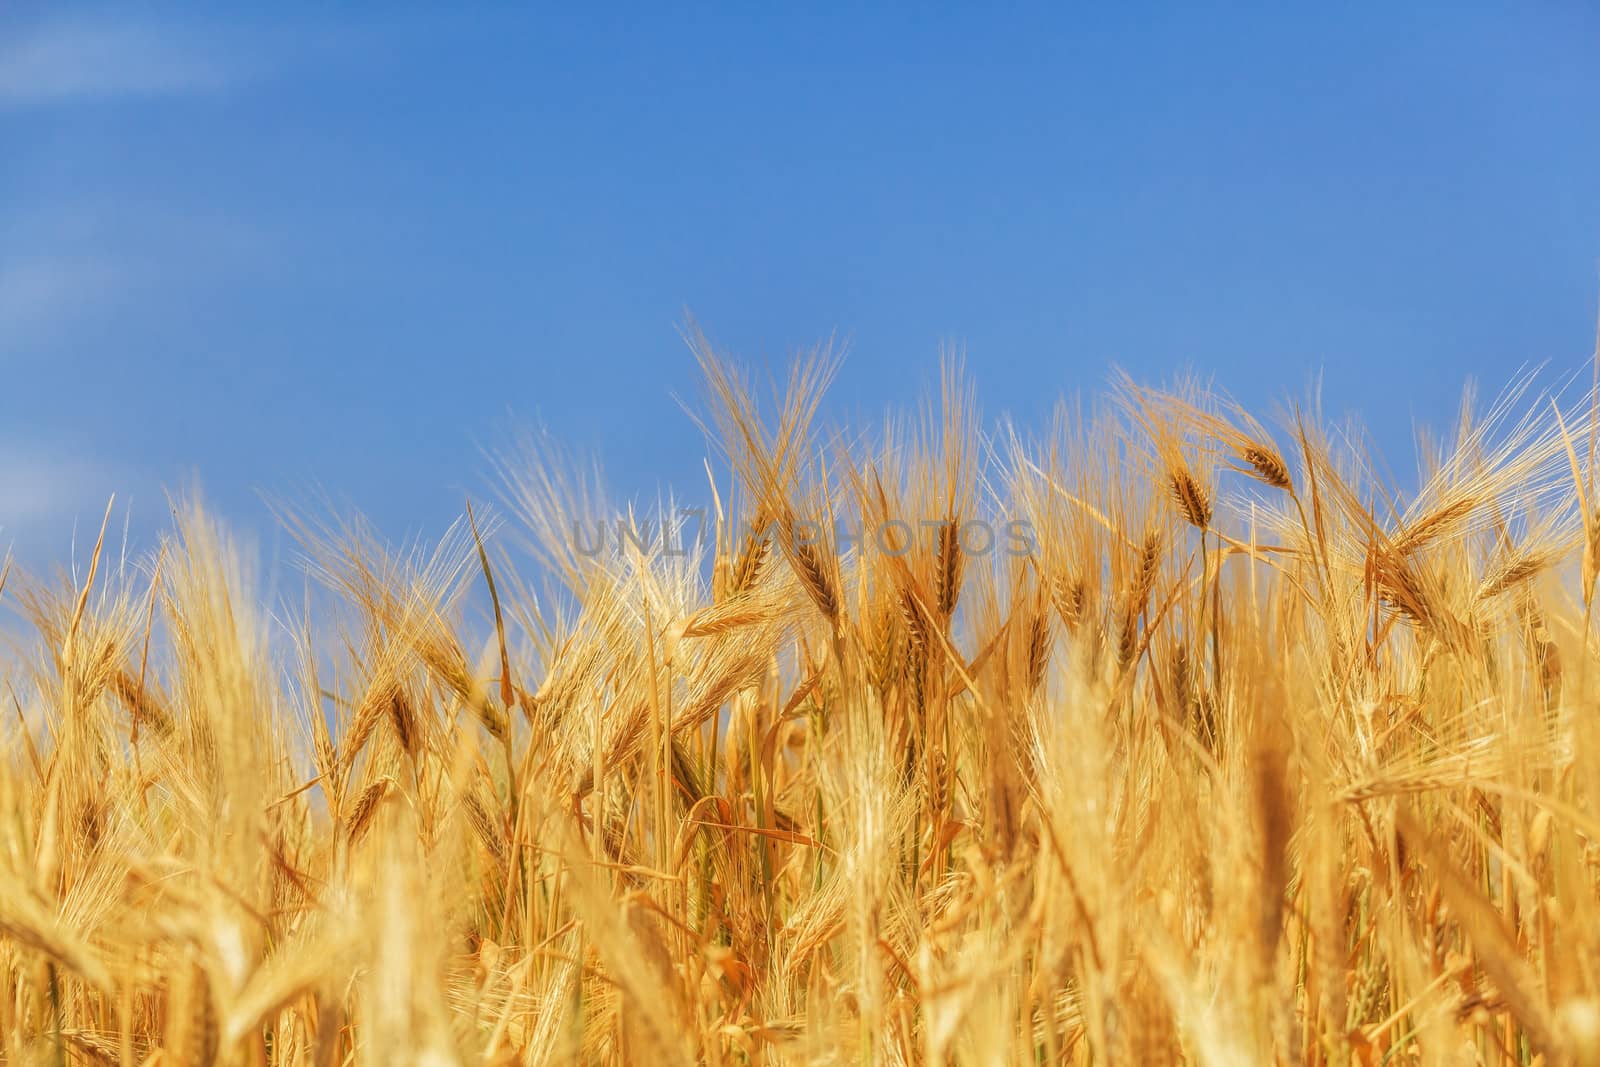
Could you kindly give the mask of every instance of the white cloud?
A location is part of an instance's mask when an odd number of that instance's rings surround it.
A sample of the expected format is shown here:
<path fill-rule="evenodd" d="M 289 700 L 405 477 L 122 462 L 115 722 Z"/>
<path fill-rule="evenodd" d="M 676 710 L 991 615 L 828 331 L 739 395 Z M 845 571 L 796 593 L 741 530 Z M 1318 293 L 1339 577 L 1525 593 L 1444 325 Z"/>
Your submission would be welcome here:
<path fill-rule="evenodd" d="M 105 258 L 57 256 L 11 263 L 0 263 L 0 351 L 25 339 L 36 340 L 40 332 L 70 320 L 88 308 L 99 304 L 122 288 L 127 273 Z"/>
<path fill-rule="evenodd" d="M 127 559 L 149 531 L 149 518 L 162 513 L 160 492 L 151 492 L 152 484 L 138 469 L 113 458 L 93 458 L 60 442 L 26 441 L 14 437 L 0 440 L 0 560 L 9 555 L 30 573 L 44 574 L 62 562 L 75 561 L 81 567 L 98 531 L 109 501 L 115 502 L 106 541 L 114 559 Z"/>
<path fill-rule="evenodd" d="M 0 368 L 11 358 L 71 340 L 78 328 L 97 323 L 151 321 L 165 311 L 177 313 L 218 286 L 232 286 L 264 264 L 277 263 L 285 253 L 283 235 L 240 218 L 188 208 L 182 211 L 141 203 L 136 210 L 121 207 L 117 197 L 70 198 L 0 210 Z"/>
<path fill-rule="evenodd" d="M 31 524 L 58 518 L 85 509 L 92 510 L 97 498 L 101 507 L 117 479 L 112 471 L 97 463 L 24 444 L 0 442 L 0 542 L 25 533 Z"/>
<path fill-rule="evenodd" d="M 17 34 L 12 43 L 0 45 L 0 106 L 18 106 L 88 98 L 167 95 L 220 89 L 238 79 L 239 70 L 221 54 L 218 42 L 193 33 L 144 25 L 71 21 L 42 24 Z"/>

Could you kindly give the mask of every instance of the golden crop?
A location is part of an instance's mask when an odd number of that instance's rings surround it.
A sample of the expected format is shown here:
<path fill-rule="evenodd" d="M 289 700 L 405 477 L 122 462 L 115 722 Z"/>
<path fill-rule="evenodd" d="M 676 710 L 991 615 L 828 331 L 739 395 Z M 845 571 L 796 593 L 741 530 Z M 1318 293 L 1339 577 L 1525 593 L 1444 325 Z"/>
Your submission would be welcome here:
<path fill-rule="evenodd" d="M 358 522 L 290 515 L 316 595 L 267 594 L 234 539 L 195 502 L 149 559 L 113 566 L 105 545 L 76 580 L 41 581 L 8 569 L 0 604 L 21 621 L 0 666 L 7 722 L 0 771 L 0 1060 L 14 1064 L 891 1063 L 1600 1064 L 1600 678 L 1589 618 L 1599 554 L 1595 397 L 1551 399 L 1524 381 L 1425 455 L 1415 488 L 1401 497 L 1352 434 L 1292 409 L 1274 434 L 1223 398 L 1189 384 L 1161 392 L 1118 379 L 1106 402 L 1036 438 L 981 432 L 968 385 L 952 368 L 938 397 L 875 436 L 825 433 L 816 413 L 833 361 L 806 358 L 769 398 L 699 341 L 714 462 L 705 544 L 670 553 L 648 536 L 581 551 L 575 530 L 617 520 L 594 488 L 536 451 L 504 456 L 505 507 L 468 516 L 436 544 L 389 547 Z"/>

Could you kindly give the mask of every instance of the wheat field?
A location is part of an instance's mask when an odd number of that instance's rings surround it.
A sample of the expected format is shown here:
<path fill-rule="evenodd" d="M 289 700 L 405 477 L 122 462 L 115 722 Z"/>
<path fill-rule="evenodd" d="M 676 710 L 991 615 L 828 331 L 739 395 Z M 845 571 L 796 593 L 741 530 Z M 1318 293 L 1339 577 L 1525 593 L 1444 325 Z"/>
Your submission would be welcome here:
<path fill-rule="evenodd" d="M 818 407 L 838 361 L 825 350 L 800 359 L 780 382 L 754 376 L 695 336 L 708 455 L 704 509 L 612 510 L 595 480 L 537 439 L 498 455 L 501 497 L 479 501 L 438 541 L 390 545 L 353 515 L 282 507 L 299 549 L 293 579 L 265 583 L 243 542 L 189 498 L 155 551 L 126 557 L 111 534 L 54 577 L 5 569 L 4 758 L 0 765 L 0 1061 L 21 1064 L 1339 1064 L 1600 1064 L 1600 669 L 1589 633 L 1600 542 L 1595 392 L 1524 377 L 1419 447 L 1414 470 L 1396 478 L 1355 427 L 1329 422 L 1310 401 L 1259 419 L 1195 381 L 1157 390 L 1122 377 L 1036 434 L 981 423 L 971 382 L 954 363 L 923 403 L 874 427 L 824 425 Z"/>

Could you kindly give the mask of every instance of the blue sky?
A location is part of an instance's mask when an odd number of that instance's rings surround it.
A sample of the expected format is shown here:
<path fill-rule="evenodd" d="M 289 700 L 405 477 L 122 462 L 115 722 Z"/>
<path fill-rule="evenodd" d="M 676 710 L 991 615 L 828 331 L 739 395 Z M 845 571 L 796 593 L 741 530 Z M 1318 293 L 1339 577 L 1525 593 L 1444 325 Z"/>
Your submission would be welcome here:
<path fill-rule="evenodd" d="M 1401 467 L 1413 420 L 1446 421 L 1468 375 L 1498 387 L 1527 361 L 1577 368 L 1591 349 L 1600 278 L 1600 13 L 1589 3 L 1386 5 L 1129 5 L 1115 14 L 1090 8 L 729 5 L 580 14 L 552 9 L 294 6 L 7 5 L 0 14 L 0 533 L 25 556 L 61 557 L 70 530 L 96 524 L 108 490 L 132 497 L 135 531 L 162 519 L 162 488 L 199 480 L 218 507 L 246 527 L 268 528 L 257 491 L 294 495 L 313 485 L 356 504 L 392 535 L 437 530 L 490 481 L 480 448 L 503 441 L 509 423 L 541 421 L 571 446 L 596 453 L 623 494 L 673 484 L 701 494 L 704 442 L 673 396 L 696 392 L 693 362 L 676 332 L 688 308 L 720 344 L 758 363 L 835 333 L 850 343 L 830 414 L 875 418 L 890 404 L 913 401 L 935 376 L 941 344 L 964 347 L 986 412 L 1041 426 L 1058 394 L 1098 389 L 1113 362 L 1149 380 L 1197 367 L 1252 406 L 1300 394 L 1320 371 L 1330 412 L 1358 411 Z"/>

